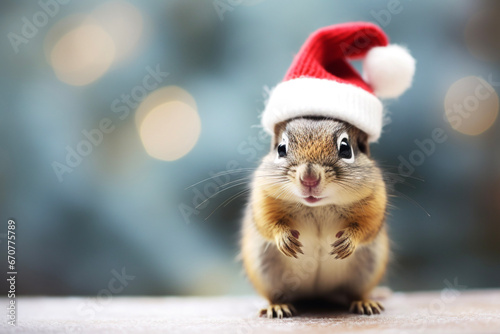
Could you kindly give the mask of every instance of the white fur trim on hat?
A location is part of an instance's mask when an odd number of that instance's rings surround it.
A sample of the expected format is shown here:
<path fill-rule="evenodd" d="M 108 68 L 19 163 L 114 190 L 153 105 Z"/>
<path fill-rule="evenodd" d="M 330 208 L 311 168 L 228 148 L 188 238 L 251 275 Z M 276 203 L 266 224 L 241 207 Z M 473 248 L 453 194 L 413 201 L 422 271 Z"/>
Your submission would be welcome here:
<path fill-rule="evenodd" d="M 324 79 L 302 77 L 280 83 L 273 90 L 262 116 L 262 125 L 268 132 L 272 134 L 277 123 L 298 117 L 307 116 L 320 116 L 338 119 L 350 123 L 368 134 L 370 143 L 377 141 L 382 131 L 383 106 L 380 100 L 371 93 L 353 85 Z"/>
<path fill-rule="evenodd" d="M 390 45 L 383 47 L 373 47 L 367 54 L 363 63 L 363 72 L 365 81 L 370 84 L 377 96 L 381 98 L 396 98 L 403 94 L 407 89 L 411 87 L 416 65 L 416 61 L 410 54 L 406 48 L 398 45 Z"/>

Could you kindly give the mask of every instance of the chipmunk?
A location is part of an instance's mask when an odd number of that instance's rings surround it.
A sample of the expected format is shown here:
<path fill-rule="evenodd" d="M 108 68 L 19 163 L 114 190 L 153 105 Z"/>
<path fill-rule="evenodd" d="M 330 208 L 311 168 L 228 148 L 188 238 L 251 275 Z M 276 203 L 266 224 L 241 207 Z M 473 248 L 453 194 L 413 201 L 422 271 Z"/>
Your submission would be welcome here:
<path fill-rule="evenodd" d="M 270 305 L 261 312 L 271 318 L 289 316 L 294 313 L 293 302 L 308 298 L 330 298 L 337 301 L 351 301 L 351 311 L 363 314 L 380 313 L 383 309 L 381 303 L 368 299 L 369 293 L 378 284 L 386 270 L 389 253 L 389 241 L 385 225 L 387 194 L 381 171 L 371 159 L 366 134 L 350 124 L 333 119 L 308 117 L 295 119 L 277 124 L 272 143 L 272 150 L 264 159 L 254 175 L 250 200 L 244 219 L 242 239 L 242 253 L 244 265 L 249 278 L 260 294 L 267 298 Z"/>
<path fill-rule="evenodd" d="M 415 61 L 406 48 L 396 45 L 389 45 L 387 35 L 373 23 L 356 22 L 325 27 L 315 32 L 308 38 L 295 58 L 284 79 L 272 91 L 262 116 L 262 126 L 272 135 L 271 148 L 254 174 L 248 203 L 243 222 L 241 244 L 242 259 L 247 275 L 257 291 L 269 301 L 269 306 L 261 311 L 261 315 L 280 318 L 296 314 L 293 303 L 305 299 L 321 298 L 349 304 L 351 312 L 369 315 L 380 313 L 384 308 L 379 301 L 370 300 L 369 295 L 385 274 L 389 256 L 389 240 L 385 222 L 387 203 L 386 187 L 381 170 L 371 158 L 369 144 L 377 141 L 381 135 L 384 108 L 380 98 L 396 98 L 410 87 L 415 70 Z M 363 59 L 363 77 L 350 64 L 350 59 Z"/>

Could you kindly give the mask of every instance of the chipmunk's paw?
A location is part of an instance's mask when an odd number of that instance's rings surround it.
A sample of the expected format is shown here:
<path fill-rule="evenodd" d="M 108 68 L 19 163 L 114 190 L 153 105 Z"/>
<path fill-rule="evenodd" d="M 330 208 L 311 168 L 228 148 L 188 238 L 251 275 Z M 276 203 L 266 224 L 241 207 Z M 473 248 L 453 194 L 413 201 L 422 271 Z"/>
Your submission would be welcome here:
<path fill-rule="evenodd" d="M 285 230 L 276 236 L 275 240 L 278 250 L 286 256 L 293 257 L 297 258 L 297 253 L 304 254 L 302 250 L 301 251 L 302 243 L 298 240 L 300 233 L 296 230 Z"/>
<path fill-rule="evenodd" d="M 270 319 L 273 318 L 277 318 L 281 319 L 285 317 L 291 317 L 295 314 L 297 313 L 294 307 L 290 304 L 271 304 L 266 308 L 264 308 L 260 310 L 259 315 L 261 316 L 265 316 Z"/>
<path fill-rule="evenodd" d="M 364 300 L 360 301 L 354 301 L 352 302 L 350 307 L 349 312 L 353 313 L 371 315 L 376 314 L 380 314 L 384 309 L 384 308 L 380 302 L 378 302 L 370 300 Z"/>
<path fill-rule="evenodd" d="M 336 255 L 335 259 L 344 259 L 349 256 L 353 253 L 356 247 L 355 243 L 350 234 L 347 230 L 340 230 L 335 236 L 339 239 L 330 245 L 334 248 L 329 255 Z"/>

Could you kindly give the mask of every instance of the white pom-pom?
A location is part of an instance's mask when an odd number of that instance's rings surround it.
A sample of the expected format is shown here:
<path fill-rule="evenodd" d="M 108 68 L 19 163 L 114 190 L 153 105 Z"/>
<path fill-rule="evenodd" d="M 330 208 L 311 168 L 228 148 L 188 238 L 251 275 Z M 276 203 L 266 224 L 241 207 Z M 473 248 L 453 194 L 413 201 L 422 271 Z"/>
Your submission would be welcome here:
<path fill-rule="evenodd" d="M 376 95 L 381 98 L 396 98 L 403 94 L 407 89 L 411 87 L 416 65 L 416 61 L 405 48 L 398 45 L 390 45 L 383 47 L 373 47 L 367 54 L 363 64 L 364 79 L 372 86 Z"/>

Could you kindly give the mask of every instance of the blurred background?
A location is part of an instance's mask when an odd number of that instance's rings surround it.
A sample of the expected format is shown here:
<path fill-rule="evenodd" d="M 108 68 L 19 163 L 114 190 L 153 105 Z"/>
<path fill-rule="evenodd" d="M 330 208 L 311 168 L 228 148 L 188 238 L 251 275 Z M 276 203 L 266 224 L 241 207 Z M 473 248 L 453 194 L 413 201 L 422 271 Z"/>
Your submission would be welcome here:
<path fill-rule="evenodd" d="M 377 23 L 385 29 L 393 42 L 406 45 L 419 63 L 413 88 L 398 100 L 387 103 L 390 119 L 378 144 L 372 145 L 372 154 L 387 171 L 394 188 L 388 221 L 395 256 L 385 283 L 396 290 L 442 289 L 455 280 L 470 289 L 500 286 L 500 127 L 498 119 L 500 83 L 500 5 L 498 1 L 428 0 L 319 1 L 267 0 L 71 1 L 67 0 L 11 1 L 0 2 L 0 74 L 0 248 L 5 255 L 7 222 L 11 217 L 17 224 L 17 290 L 21 295 L 98 295 L 118 273 L 129 275 L 121 295 L 181 295 L 249 294 L 253 292 L 237 260 L 239 227 L 245 201 L 249 172 L 268 151 L 269 138 L 262 136 L 258 121 L 271 87 L 281 81 L 295 54 L 312 31 L 336 23 L 365 20 Z M 2 255 L 2 268 L 7 268 L 6 257 Z M 7 281 L 0 280 L 3 292 Z"/>

